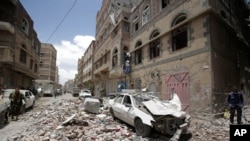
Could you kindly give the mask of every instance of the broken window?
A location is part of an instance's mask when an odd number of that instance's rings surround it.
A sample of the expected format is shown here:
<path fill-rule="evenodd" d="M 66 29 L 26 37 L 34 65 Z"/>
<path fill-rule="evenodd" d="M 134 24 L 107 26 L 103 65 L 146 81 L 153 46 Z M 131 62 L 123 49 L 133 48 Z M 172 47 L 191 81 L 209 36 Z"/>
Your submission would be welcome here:
<path fill-rule="evenodd" d="M 135 44 L 137 45 L 134 47 L 139 49 L 136 50 L 135 53 L 135 61 L 134 59 L 135 63 L 135 64 L 139 64 L 142 63 L 142 48 L 138 48 L 140 45 L 141 47 L 142 43 L 143 42 L 139 41 Z"/>
<path fill-rule="evenodd" d="M 22 24 L 22 29 L 28 36 L 29 26 L 28 21 L 24 18 L 23 17 Z"/>
<path fill-rule="evenodd" d="M 122 102 L 123 96 L 124 95 L 120 95 L 116 98 L 118 99 L 115 99 L 115 102 L 120 103 Z"/>
<path fill-rule="evenodd" d="M 187 24 L 183 25 L 179 27 L 172 31 L 172 51 L 175 51 L 181 49 L 185 47 L 187 47 L 188 36 L 187 38 L 188 35 L 187 30 L 187 25 L 185 25 Z M 186 20 L 186 14 L 180 14 L 174 21 L 172 25 L 172 27 L 177 25 L 185 20 Z"/>
<path fill-rule="evenodd" d="M 112 67 L 117 67 L 118 63 L 118 50 L 115 48 L 113 52 L 112 59 Z"/>
<path fill-rule="evenodd" d="M 153 41 L 150 42 L 149 45 L 149 53 L 150 59 L 156 58 L 157 57 L 160 55 L 160 38 L 155 39 L 154 39 L 154 38 L 158 36 L 160 34 L 159 31 L 154 31 L 151 36 L 150 39 Z M 155 40 L 153 40 L 151 39 L 153 39 Z"/>
<path fill-rule="evenodd" d="M 126 105 L 130 105 L 131 107 L 131 102 L 132 104 L 130 97 L 126 95 L 127 96 L 124 96 L 123 104 Z"/>
<path fill-rule="evenodd" d="M 148 6 L 147 4 L 143 11 L 142 16 L 142 25 L 146 24 L 149 20 L 150 16 L 149 4 Z"/>

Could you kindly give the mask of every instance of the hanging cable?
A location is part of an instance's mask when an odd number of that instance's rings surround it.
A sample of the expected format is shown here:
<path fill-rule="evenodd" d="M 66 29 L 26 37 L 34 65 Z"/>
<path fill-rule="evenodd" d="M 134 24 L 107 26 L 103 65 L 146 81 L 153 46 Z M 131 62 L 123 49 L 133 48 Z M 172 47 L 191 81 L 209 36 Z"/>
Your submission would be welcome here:
<path fill-rule="evenodd" d="M 64 21 L 68 15 L 74 7 L 76 5 L 77 1 L 78 0 L 75 0 L 75 1 L 71 7 L 64 16 L 62 20 L 60 22 L 56 27 L 54 31 L 52 33 L 47 40 L 47 42 L 48 42 L 58 29 L 60 26 Z"/>

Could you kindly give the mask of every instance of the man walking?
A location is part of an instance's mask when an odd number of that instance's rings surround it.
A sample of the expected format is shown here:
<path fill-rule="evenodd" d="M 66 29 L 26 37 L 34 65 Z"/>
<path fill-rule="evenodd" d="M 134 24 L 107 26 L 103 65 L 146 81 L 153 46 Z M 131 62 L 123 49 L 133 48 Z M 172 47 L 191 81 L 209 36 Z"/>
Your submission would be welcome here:
<path fill-rule="evenodd" d="M 242 114 L 242 109 L 244 101 L 243 102 L 243 97 L 241 92 L 238 92 L 238 91 L 237 87 L 234 87 L 232 91 L 232 93 L 231 91 L 228 95 L 228 103 L 230 107 L 230 121 L 232 125 L 234 121 L 235 110 L 236 112 L 237 110 L 237 122 L 238 124 L 242 124 L 241 120 Z"/>
<path fill-rule="evenodd" d="M 21 94 L 19 90 L 20 90 L 18 86 L 15 90 L 15 92 L 10 94 L 9 99 L 10 97 L 11 103 L 11 112 L 12 118 L 13 120 L 15 115 L 16 116 L 16 120 L 18 120 L 18 117 L 20 113 L 20 111 L 22 104 L 22 100 L 25 100 L 23 95 Z"/>

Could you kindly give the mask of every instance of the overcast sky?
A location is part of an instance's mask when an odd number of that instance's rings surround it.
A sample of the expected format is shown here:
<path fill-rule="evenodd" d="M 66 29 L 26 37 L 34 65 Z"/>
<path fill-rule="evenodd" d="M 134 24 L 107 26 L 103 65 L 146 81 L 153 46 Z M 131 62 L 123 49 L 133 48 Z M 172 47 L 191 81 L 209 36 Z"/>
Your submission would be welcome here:
<path fill-rule="evenodd" d="M 69 79 L 73 79 L 77 71 L 77 63 L 78 59 L 82 57 L 85 50 L 89 45 L 91 41 L 95 39 L 95 34 L 96 18 L 97 12 L 101 9 L 102 0 L 20 0 L 20 1 L 32 19 L 34 23 L 34 28 L 37 33 L 39 39 L 41 43 L 48 43 L 53 44 L 57 51 L 57 65 L 59 68 L 59 83 L 63 84 Z"/>

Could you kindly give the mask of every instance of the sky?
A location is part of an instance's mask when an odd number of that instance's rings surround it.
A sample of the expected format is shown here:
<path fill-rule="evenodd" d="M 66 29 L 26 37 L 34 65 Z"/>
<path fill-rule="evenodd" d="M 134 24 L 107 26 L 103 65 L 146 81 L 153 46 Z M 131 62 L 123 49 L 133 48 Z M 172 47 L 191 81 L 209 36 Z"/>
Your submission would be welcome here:
<path fill-rule="evenodd" d="M 77 72 L 77 64 L 78 59 L 82 57 L 86 49 L 90 45 L 91 41 L 95 39 L 96 17 L 97 13 L 101 8 L 102 0 L 20 0 L 23 6 L 30 16 L 34 23 L 33 27 L 36 32 L 39 39 L 41 43 L 48 43 L 53 45 L 57 51 L 57 65 L 59 69 L 59 83 L 63 85 L 67 81 L 70 79 L 74 79 Z"/>

